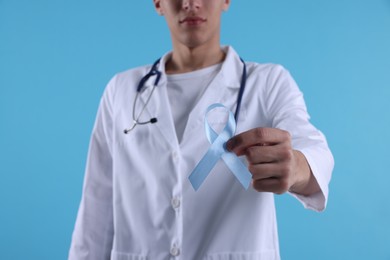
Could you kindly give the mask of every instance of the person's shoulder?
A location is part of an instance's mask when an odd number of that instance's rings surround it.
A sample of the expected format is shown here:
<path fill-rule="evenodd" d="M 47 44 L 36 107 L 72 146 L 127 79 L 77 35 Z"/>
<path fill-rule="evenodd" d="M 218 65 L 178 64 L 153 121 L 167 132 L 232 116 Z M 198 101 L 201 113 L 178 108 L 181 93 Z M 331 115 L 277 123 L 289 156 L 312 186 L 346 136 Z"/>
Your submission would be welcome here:
<path fill-rule="evenodd" d="M 113 78 L 114 78 L 117 84 L 123 82 L 123 81 L 127 82 L 129 81 L 133 81 L 137 79 L 140 79 L 150 70 L 151 66 L 152 65 L 142 65 L 144 66 L 140 66 L 132 68 L 116 73 Z"/>
<path fill-rule="evenodd" d="M 254 62 L 248 61 L 250 62 L 246 62 L 248 69 L 248 74 L 253 74 L 261 76 L 268 76 L 266 77 L 273 76 L 279 76 L 283 74 L 288 73 L 288 71 L 283 65 L 274 63 L 262 63 Z"/>
<path fill-rule="evenodd" d="M 117 73 L 112 76 L 107 85 L 105 89 L 105 92 L 110 95 L 115 96 L 120 95 L 126 92 L 129 86 L 133 86 L 136 90 L 136 86 L 143 76 L 145 76 L 150 69 L 152 65 L 143 65 L 145 66 L 140 66 L 128 69 Z"/>
<path fill-rule="evenodd" d="M 256 81 L 262 82 L 268 86 L 273 86 L 283 82 L 292 82 L 293 79 L 289 71 L 284 66 L 280 64 L 270 63 L 247 62 L 247 66 L 248 70 L 247 75 Z"/>

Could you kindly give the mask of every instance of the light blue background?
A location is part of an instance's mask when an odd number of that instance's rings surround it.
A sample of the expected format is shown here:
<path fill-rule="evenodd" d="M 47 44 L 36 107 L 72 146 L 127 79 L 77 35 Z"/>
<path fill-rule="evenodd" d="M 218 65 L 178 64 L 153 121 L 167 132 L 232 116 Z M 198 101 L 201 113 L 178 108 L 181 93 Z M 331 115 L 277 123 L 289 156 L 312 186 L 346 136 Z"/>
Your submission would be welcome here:
<path fill-rule="evenodd" d="M 0 246 L 0 259 L 66 259 L 81 192 L 88 142 L 100 96 L 107 82 L 113 74 L 131 67 L 150 63 L 170 49 L 169 35 L 164 20 L 153 12 L 152 0 L 75 1 L 67 0 L 0 0 Z M 390 121 L 390 0 L 330 0 L 326 1 L 304 0 L 276 0 L 245 1 L 233 0 L 231 8 L 223 17 L 222 42 L 232 44 L 245 60 L 280 63 L 290 70 L 304 93 L 313 123 L 326 134 L 336 160 L 336 166 L 331 184 L 328 209 L 322 214 L 304 210 L 299 203 L 287 195 L 277 196 L 277 206 L 282 259 L 390 259 L 390 169 L 389 135 Z"/>

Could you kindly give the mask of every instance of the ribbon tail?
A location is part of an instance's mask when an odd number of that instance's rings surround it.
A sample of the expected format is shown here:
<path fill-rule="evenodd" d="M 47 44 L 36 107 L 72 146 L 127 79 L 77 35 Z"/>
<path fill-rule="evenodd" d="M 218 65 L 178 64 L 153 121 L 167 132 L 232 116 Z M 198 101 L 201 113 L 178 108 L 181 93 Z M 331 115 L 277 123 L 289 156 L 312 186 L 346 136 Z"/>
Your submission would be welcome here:
<path fill-rule="evenodd" d="M 217 155 L 215 150 L 211 147 L 203 157 L 196 167 L 194 169 L 188 178 L 193 187 L 196 192 L 209 174 L 212 169 L 220 158 L 220 153 Z"/>
<path fill-rule="evenodd" d="M 225 152 L 222 156 L 222 158 L 228 167 L 237 179 L 245 189 L 248 189 L 251 181 L 252 179 L 252 175 L 248 170 L 246 165 L 242 163 L 242 161 L 232 153 L 230 152 Z"/>

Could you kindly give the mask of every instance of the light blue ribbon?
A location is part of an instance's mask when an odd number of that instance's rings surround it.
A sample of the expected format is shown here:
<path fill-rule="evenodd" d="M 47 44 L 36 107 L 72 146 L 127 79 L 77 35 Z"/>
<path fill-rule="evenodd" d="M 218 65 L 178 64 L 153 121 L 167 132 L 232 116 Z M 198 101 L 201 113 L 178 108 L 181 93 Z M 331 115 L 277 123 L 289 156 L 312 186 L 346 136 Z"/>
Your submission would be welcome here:
<path fill-rule="evenodd" d="M 234 135 L 236 128 L 236 124 L 233 113 L 227 109 L 224 105 L 217 103 L 209 106 L 207 109 L 204 122 L 206 135 L 208 140 L 211 144 L 209 149 L 189 176 L 189 180 L 195 190 L 198 190 L 201 185 L 221 157 L 227 166 L 245 189 L 248 189 L 252 177 L 247 168 L 234 153 L 230 152 L 226 149 L 226 142 Z M 222 132 L 218 135 L 210 126 L 207 120 L 207 115 L 209 112 L 217 107 L 221 107 L 227 110 L 229 114 L 228 120 Z"/>

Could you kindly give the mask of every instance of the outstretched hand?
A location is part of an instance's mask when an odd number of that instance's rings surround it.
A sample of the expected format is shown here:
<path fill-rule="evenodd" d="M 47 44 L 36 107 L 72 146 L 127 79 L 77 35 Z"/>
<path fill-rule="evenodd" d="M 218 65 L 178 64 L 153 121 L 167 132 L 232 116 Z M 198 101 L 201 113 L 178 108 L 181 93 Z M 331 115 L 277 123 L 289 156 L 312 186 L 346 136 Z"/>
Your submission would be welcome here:
<path fill-rule="evenodd" d="M 265 192 L 272 192 L 277 194 L 281 194 L 289 191 L 304 195 L 309 195 L 319 191 L 320 189 L 312 173 L 304 155 L 300 152 L 292 149 L 291 136 L 288 132 L 280 129 L 272 128 L 255 128 L 237 135 L 230 139 L 227 143 L 227 149 L 239 156 L 245 155 L 249 163 L 248 168 L 252 175 L 252 185 L 255 190 Z"/>

